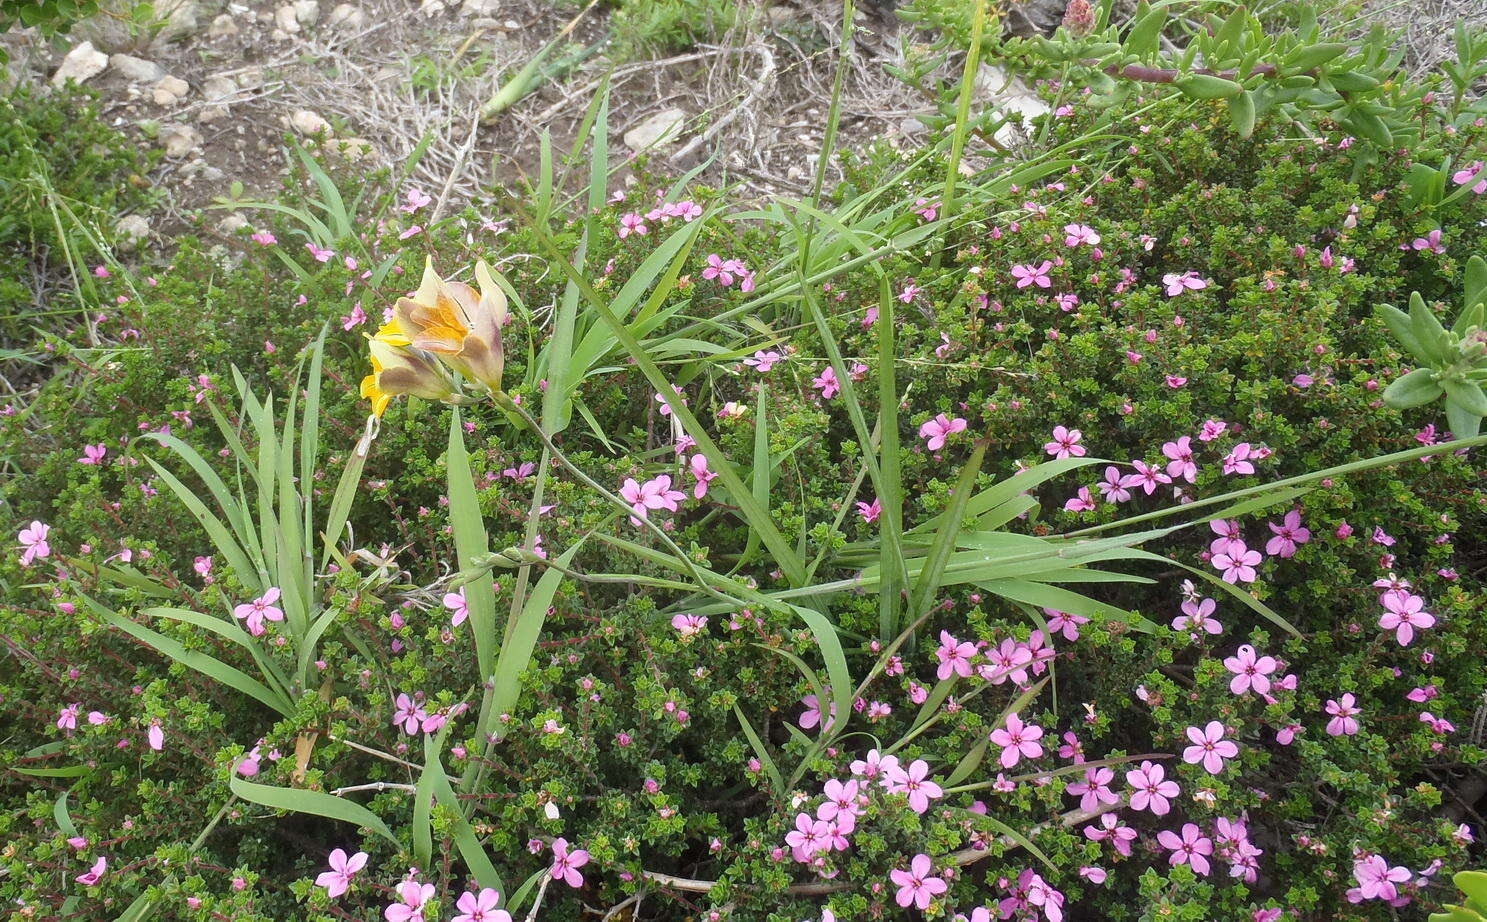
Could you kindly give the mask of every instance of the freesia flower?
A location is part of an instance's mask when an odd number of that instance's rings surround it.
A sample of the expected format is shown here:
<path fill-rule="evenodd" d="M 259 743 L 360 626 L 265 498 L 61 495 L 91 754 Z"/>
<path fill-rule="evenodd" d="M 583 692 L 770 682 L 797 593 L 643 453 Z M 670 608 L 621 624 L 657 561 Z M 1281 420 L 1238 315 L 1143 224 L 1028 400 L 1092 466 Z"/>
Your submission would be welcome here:
<path fill-rule="evenodd" d="M 1226 759 L 1235 758 L 1238 754 L 1238 746 L 1232 741 L 1224 739 L 1225 727 L 1220 721 L 1212 720 L 1202 730 L 1195 726 L 1187 728 L 1186 735 L 1192 744 L 1183 750 L 1183 761 L 1190 764 L 1201 764 L 1209 774 L 1217 775 L 1223 770 Z"/>
<path fill-rule="evenodd" d="M 454 393 L 454 385 L 429 354 L 413 348 L 394 345 L 381 338 L 374 338 L 369 341 L 369 359 L 372 371 L 361 380 L 359 394 L 371 402 L 373 415 L 380 418 L 393 397 L 409 395 L 436 401 L 447 401 Z M 392 323 L 382 329 L 388 331 Z"/>
<path fill-rule="evenodd" d="M 488 266 L 481 260 L 474 269 L 480 293 L 464 282 L 444 280 L 434 271 L 431 256 L 426 262 L 420 288 L 410 296 L 399 298 L 395 304 L 393 320 L 374 338 L 393 346 L 414 348 L 432 354 L 469 381 L 482 385 L 494 392 L 500 390 L 504 360 L 501 330 L 507 319 L 507 297 L 495 281 Z"/>
<path fill-rule="evenodd" d="M 349 857 L 343 848 L 335 848 L 328 857 L 329 870 L 320 873 L 315 882 L 316 886 L 325 888 L 328 897 L 334 899 L 346 893 L 355 874 L 367 864 L 368 854 L 361 851 Z"/>
<path fill-rule="evenodd" d="M 933 899 L 948 890 L 948 885 L 943 879 L 933 876 L 933 863 L 929 856 L 921 853 L 914 856 L 908 870 L 895 869 L 890 872 L 890 881 L 899 888 L 895 898 L 897 903 L 902 907 L 913 905 L 921 911 L 928 908 Z"/>
<path fill-rule="evenodd" d="M 235 618 L 244 621 L 250 633 L 254 636 L 260 636 L 266 632 L 265 621 L 279 622 L 284 620 L 284 612 L 274 604 L 281 596 L 281 590 L 277 587 L 270 587 L 264 594 L 251 602 L 237 605 L 233 612 Z"/>
<path fill-rule="evenodd" d="M 582 849 L 570 849 L 566 839 L 559 837 L 552 842 L 553 863 L 549 872 L 553 880 L 562 880 L 571 887 L 576 888 L 583 886 L 584 879 L 577 869 L 587 864 L 590 859 L 589 853 Z"/>
<path fill-rule="evenodd" d="M 965 419 L 959 417 L 952 419 L 948 418 L 946 414 L 942 413 L 922 424 L 919 430 L 919 435 L 926 440 L 926 448 L 930 451 L 937 451 L 945 445 L 947 438 L 951 435 L 965 430 L 968 424 Z"/>

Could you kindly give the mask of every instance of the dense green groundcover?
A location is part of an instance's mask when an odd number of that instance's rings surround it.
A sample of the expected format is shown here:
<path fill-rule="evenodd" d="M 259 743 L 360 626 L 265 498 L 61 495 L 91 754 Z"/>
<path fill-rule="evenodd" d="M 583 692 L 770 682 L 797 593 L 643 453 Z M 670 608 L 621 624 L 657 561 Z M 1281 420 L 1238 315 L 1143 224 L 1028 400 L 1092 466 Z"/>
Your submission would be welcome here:
<path fill-rule="evenodd" d="M 675 593 L 628 582 L 564 579 L 490 759 L 472 733 L 481 695 L 468 623 L 451 625 L 446 406 L 396 401 L 382 419 L 352 511 L 350 545 L 370 552 L 325 578 L 323 606 L 338 613 L 318 652 L 323 696 L 307 693 L 290 719 L 162 657 L 101 621 L 88 596 L 127 614 L 160 602 L 95 584 L 93 564 L 126 565 L 168 584 L 175 604 L 216 615 L 253 599 L 198 525 L 144 458 L 188 477 L 174 457 L 136 436 L 165 427 L 212 458 L 228 452 L 208 407 L 235 415 L 233 366 L 259 393 L 291 389 L 304 348 L 328 322 L 316 497 L 327 503 L 366 417 L 364 337 L 432 257 L 446 275 L 484 257 L 510 282 L 515 320 L 505 329 L 507 389 L 526 407 L 542 402 L 540 351 L 566 282 L 533 230 L 491 209 L 419 229 L 418 196 L 389 183 L 380 213 L 358 215 L 356 236 L 327 242 L 272 214 L 230 246 L 183 240 L 166 265 L 143 264 L 98 280 L 102 346 L 57 334 L 41 390 L 0 417 L 12 531 L 45 522 L 51 557 L 1 563 L 4 709 L 0 895 L 26 918 L 113 918 L 151 886 L 156 919 L 313 920 L 381 918 L 415 860 L 416 794 L 402 787 L 346 794 L 386 820 L 399 844 L 341 823 L 230 798 L 229 778 L 319 790 L 419 782 L 426 734 L 395 724 L 395 696 L 420 694 L 424 715 L 452 712 L 442 760 L 452 777 L 483 767 L 470 820 L 510 891 L 551 865 L 555 837 L 589 853 L 580 888 L 552 879 L 539 917 L 577 920 L 643 891 L 638 918 L 847 919 L 917 917 L 896 901 L 912 857 L 927 854 L 947 888 L 922 916 L 1050 918 L 1097 919 L 1411 919 L 1443 901 L 1481 833 L 1487 496 L 1479 453 L 1447 453 L 1341 478 L 1238 520 L 1247 547 L 1262 550 L 1294 509 L 1309 540 L 1265 552 L 1253 582 L 1238 582 L 1297 634 L 1207 581 L 1217 529 L 1199 525 L 1146 545 L 1176 561 L 1128 565 L 1141 580 L 1075 585 L 1104 604 L 1086 624 L 969 584 L 946 586 L 900 663 L 868 683 L 848 733 L 815 750 L 803 671 L 823 668 L 818 642 L 802 621 L 770 606 L 712 615 L 695 635 L 673 623 Z M 1243 487 L 1447 439 L 1437 406 L 1402 412 L 1383 406 L 1381 390 L 1408 366 L 1372 310 L 1417 290 L 1445 316 L 1455 309 L 1467 257 L 1484 251 L 1485 198 L 1473 193 L 1427 211 L 1403 193 L 1404 153 L 1356 170 L 1341 133 L 1303 138 L 1279 121 L 1240 141 L 1217 106 L 1166 98 L 1128 101 L 1123 141 L 1025 184 L 966 194 L 964 223 L 810 287 L 872 407 L 881 322 L 893 309 L 907 525 L 939 514 L 977 438 L 990 444 L 978 491 L 1042 460 L 1058 426 L 1124 476 L 1138 460 L 1164 473 L 1186 436 L 1197 471 L 1116 504 L 1100 498 L 1106 463 L 1072 469 L 1041 484 L 1006 527 L 1027 536 L 1063 533 Z M 789 237 L 759 219 L 727 220 L 728 191 L 641 180 L 602 210 L 586 261 L 597 292 L 609 297 L 690 218 L 644 217 L 662 202 L 708 208 L 669 305 L 681 309 L 646 341 L 676 346 L 655 354 L 696 415 L 762 493 L 787 543 L 831 558 L 820 578 L 845 578 L 878 558 L 851 553 L 877 534 L 856 430 L 824 377 L 829 353 L 798 298 L 769 298 L 795 275 Z M 584 408 L 557 440 L 572 462 L 610 489 L 668 474 L 685 494 L 678 512 L 650 512 L 696 560 L 774 592 L 786 585 L 717 484 L 701 499 L 656 389 L 616 350 L 583 384 Z M 869 751 L 901 740 L 958 642 L 981 664 L 1000 647 L 1037 657 L 1009 682 L 963 678 L 928 704 L 937 718 L 896 753 L 905 768 L 921 758 L 947 793 L 924 808 L 874 783 L 849 845 L 812 868 L 793 858 L 786 836 Z M 480 403 L 461 409 L 492 549 L 521 544 L 542 446 L 498 408 Z M 572 570 L 674 579 L 676 574 L 590 532 L 659 546 L 554 462 L 546 480 L 540 542 L 552 558 L 583 540 Z M 940 165 L 881 147 L 853 159 L 840 199 L 873 189 L 904 203 L 897 231 L 934 220 Z M 1127 795 L 1133 754 L 1153 760 L 1180 789 L 1163 815 L 1104 800 L 1081 813 L 1078 760 L 1112 759 L 1110 790 Z M 876 593 L 845 591 L 820 600 L 862 682 L 880 648 Z M 433 809 L 431 862 L 416 869 L 448 920 L 470 874 L 453 838 L 463 821 L 443 804 Z M 1018 687 L 1048 677 L 1014 709 L 1045 735 L 1008 768 L 998 743 L 963 777 L 946 777 L 998 727 Z M 1387 579 L 1406 580 L 1436 620 L 1404 646 L 1379 624 Z M 1280 661 L 1269 695 L 1232 691 L 1227 659 L 1244 643 Z M 1375 854 L 1405 872 L 1398 899 L 1348 900 L 1359 864 Z M 1159 834 L 1189 824 L 1214 847 L 1211 874 L 1171 862 Z M 1214 773 L 1180 756 L 1211 720 L 1239 750 Z M 244 652 L 195 626 L 155 620 L 153 628 L 250 671 Z M 344 896 L 313 884 L 335 848 L 370 855 Z M 1169 627 L 1183 612 L 1185 578 L 1216 605 L 1219 633 Z M 1462 165 L 1482 156 L 1480 124 L 1431 139 Z M 1051 143 L 1078 137 L 1111 117 L 1076 107 L 1053 121 Z M 920 427 L 940 414 L 967 425 L 931 451 Z M 708 271 L 709 255 L 742 261 L 758 290 Z M 809 754 L 799 779 L 780 785 L 740 725 L 743 718 L 786 777 Z M 1346 694 L 1359 710 L 1356 733 L 1326 730 Z M 318 734 L 303 778 L 292 779 L 302 730 Z M 1105 810 L 1136 839 L 1094 838 Z M 1225 830 L 1250 846 L 1253 872 L 1220 840 Z M 510 570 L 497 570 L 497 612 L 517 588 Z M 572 253 L 582 221 L 560 227 L 556 245 Z M 93 886 L 77 880 L 102 855 L 109 862 Z"/>

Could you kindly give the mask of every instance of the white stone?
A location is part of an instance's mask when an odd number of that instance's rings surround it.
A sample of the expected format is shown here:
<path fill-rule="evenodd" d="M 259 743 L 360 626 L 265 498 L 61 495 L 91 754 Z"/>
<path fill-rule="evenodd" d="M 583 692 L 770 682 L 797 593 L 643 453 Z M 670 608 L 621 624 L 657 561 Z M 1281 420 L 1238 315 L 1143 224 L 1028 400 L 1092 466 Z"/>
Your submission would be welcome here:
<path fill-rule="evenodd" d="M 141 83 L 155 83 L 161 80 L 165 75 L 164 69 L 158 64 L 149 60 L 126 54 L 114 54 L 109 57 L 109 65 L 113 70 L 132 82 Z"/>
<path fill-rule="evenodd" d="M 371 142 L 365 139 L 353 137 L 334 139 L 325 146 L 328 151 L 348 162 L 355 162 L 373 157 L 375 150 Z"/>
<path fill-rule="evenodd" d="M 218 101 L 231 98 L 238 92 L 239 86 L 231 77 L 223 76 L 211 76 L 202 85 L 203 96 L 209 101 Z"/>
<path fill-rule="evenodd" d="M 277 8 L 274 13 L 274 23 L 277 29 L 287 34 L 297 34 L 301 28 L 295 8 L 292 4 L 286 4 Z"/>
<path fill-rule="evenodd" d="M 173 124 L 163 128 L 159 136 L 159 140 L 166 156 L 172 159 L 178 159 L 187 155 L 199 147 L 203 139 L 201 133 L 194 128 L 187 125 Z"/>
<path fill-rule="evenodd" d="M 296 20 L 301 27 L 308 28 L 313 27 L 320 19 L 320 5 L 318 0 L 296 0 L 292 4 Z"/>
<path fill-rule="evenodd" d="M 1020 78 L 1010 74 L 995 64 L 984 64 L 977 78 L 976 95 L 978 99 L 989 102 L 1005 111 L 1018 114 L 1029 120 L 1051 111 L 1048 105 L 1034 94 Z M 1009 124 L 1004 124 L 993 133 L 996 140 L 1005 145 L 1015 144 L 1022 137 L 1019 129 Z"/>
<path fill-rule="evenodd" d="M 239 213 L 234 212 L 229 214 L 218 223 L 217 227 L 220 232 L 230 235 L 249 226 L 249 223 L 246 217 Z"/>
<path fill-rule="evenodd" d="M 126 215 L 118 220 L 115 225 L 116 241 L 119 248 L 127 252 L 136 249 L 140 243 L 148 238 L 150 231 L 150 226 L 147 220 L 139 215 Z"/>
<path fill-rule="evenodd" d="M 490 17 L 496 14 L 500 6 L 500 0 L 462 0 L 460 11 L 463 15 L 472 16 L 481 16 Z"/>
<path fill-rule="evenodd" d="M 153 89 L 153 100 L 157 105 L 166 106 L 174 105 L 186 97 L 190 91 L 189 83 L 174 76 L 167 75 L 158 80 Z"/>
<path fill-rule="evenodd" d="M 80 84 L 85 82 L 103 71 L 109 63 L 109 56 L 96 49 L 91 41 L 85 41 L 69 51 L 52 77 L 52 84 L 59 86 L 70 79 Z"/>
<path fill-rule="evenodd" d="M 291 128 L 300 135 L 311 136 L 330 132 L 330 124 L 321 116 L 312 110 L 301 109 L 296 111 L 290 116 L 289 123 Z"/>
<path fill-rule="evenodd" d="M 183 38 L 195 32 L 198 27 L 198 15 L 199 5 L 198 0 L 159 0 L 154 7 L 155 17 L 164 17 L 164 24 L 156 34 L 154 42 L 157 46 Z"/>
<path fill-rule="evenodd" d="M 678 139 L 688 114 L 680 108 L 670 107 L 648 117 L 627 131 L 623 139 L 625 144 L 634 151 L 640 151 L 650 148 L 670 144 Z"/>
<path fill-rule="evenodd" d="M 225 37 L 239 34 L 239 26 L 231 14 L 223 12 L 214 18 L 207 32 L 209 38 Z"/>
<path fill-rule="evenodd" d="M 361 8 L 349 3 L 341 3 L 332 9 L 327 20 L 327 24 L 332 27 L 342 27 L 348 29 L 357 29 L 364 28 L 367 23 L 367 15 Z"/>

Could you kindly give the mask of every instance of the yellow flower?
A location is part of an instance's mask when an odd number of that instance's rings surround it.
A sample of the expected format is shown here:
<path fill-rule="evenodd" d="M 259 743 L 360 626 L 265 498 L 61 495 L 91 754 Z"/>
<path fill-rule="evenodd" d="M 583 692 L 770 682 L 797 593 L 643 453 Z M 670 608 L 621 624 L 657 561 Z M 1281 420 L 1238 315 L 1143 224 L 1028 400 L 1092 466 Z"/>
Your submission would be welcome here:
<path fill-rule="evenodd" d="M 432 354 L 470 381 L 480 383 L 495 393 L 500 391 L 504 359 L 501 330 L 507 315 L 507 300 L 483 261 L 477 264 L 475 273 L 480 289 L 479 293 L 463 282 L 442 280 L 428 259 L 419 289 L 410 297 L 399 298 L 394 307 L 394 319 L 378 333 L 376 339 L 391 345 L 410 346 Z"/>
<path fill-rule="evenodd" d="M 360 390 L 361 396 L 371 401 L 373 414 L 380 418 L 393 396 L 411 395 L 433 400 L 448 400 L 454 393 L 453 384 L 438 367 L 413 350 L 393 345 L 379 338 L 370 340 L 370 359 L 373 372 L 362 379 Z"/>

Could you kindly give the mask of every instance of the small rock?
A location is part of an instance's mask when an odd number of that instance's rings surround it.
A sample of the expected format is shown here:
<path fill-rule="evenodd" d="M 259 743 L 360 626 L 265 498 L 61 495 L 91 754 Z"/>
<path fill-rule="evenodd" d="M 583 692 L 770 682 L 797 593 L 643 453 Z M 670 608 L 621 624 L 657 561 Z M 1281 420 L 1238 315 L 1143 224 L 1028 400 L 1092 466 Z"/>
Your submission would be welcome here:
<path fill-rule="evenodd" d="M 205 124 L 225 118 L 230 114 L 229 110 L 226 106 L 220 105 L 206 105 L 199 109 L 197 113 L 196 119 L 198 123 Z"/>
<path fill-rule="evenodd" d="M 118 220 L 115 225 L 115 232 L 117 237 L 116 244 L 119 249 L 127 252 L 136 249 L 140 243 L 148 238 L 150 231 L 150 226 L 147 220 L 139 215 L 126 215 Z"/>
<path fill-rule="evenodd" d="M 165 106 L 175 105 L 189 94 L 190 88 L 187 82 L 179 78 L 168 75 L 161 78 L 154 86 L 153 99 L 156 105 Z"/>
<path fill-rule="evenodd" d="M 52 77 L 52 84 L 60 86 L 70 79 L 81 84 L 102 72 L 109 64 L 109 56 L 95 48 L 91 41 L 85 41 L 69 51 Z"/>
<path fill-rule="evenodd" d="M 158 83 L 165 75 L 165 71 L 160 65 L 152 61 L 126 54 L 114 54 L 109 57 L 109 65 L 115 71 L 132 82 L 141 83 Z"/>
<path fill-rule="evenodd" d="M 203 96 L 209 101 L 217 101 L 229 99 L 237 93 L 239 88 L 237 83 L 230 77 L 224 76 L 211 76 L 202 85 Z"/>
<path fill-rule="evenodd" d="M 239 34 L 239 26 L 231 14 L 223 12 L 214 18 L 207 32 L 209 38 L 225 37 Z"/>
<path fill-rule="evenodd" d="M 327 20 L 327 24 L 332 27 L 342 27 L 348 29 L 359 29 L 365 27 L 367 20 L 367 15 L 361 8 L 349 3 L 341 3 L 332 9 Z"/>
<path fill-rule="evenodd" d="M 312 136 L 330 132 L 330 124 L 321 116 L 312 110 L 302 109 L 294 112 L 289 119 L 290 126 L 296 133 L 306 136 Z"/>
<path fill-rule="evenodd" d="M 917 118 L 910 117 L 902 119 L 898 124 L 898 133 L 905 137 L 918 137 L 926 132 L 926 126 Z"/>
<path fill-rule="evenodd" d="M 375 150 L 371 142 L 364 138 L 336 138 L 327 145 L 329 152 L 348 162 L 356 162 L 373 157 Z"/>
<path fill-rule="evenodd" d="M 625 133 L 623 140 L 628 147 L 635 151 L 640 151 L 660 145 L 664 146 L 677 140 L 687 117 L 686 111 L 676 107 L 670 107 L 648 117 Z"/>
<path fill-rule="evenodd" d="M 436 16 L 445 11 L 447 7 L 443 0 L 422 0 L 419 8 L 419 12 L 426 16 L 431 18 Z"/>
<path fill-rule="evenodd" d="M 296 11 L 293 4 L 286 4 L 277 8 L 274 13 L 274 23 L 277 29 L 287 34 L 297 34 L 301 28 Z"/>
<path fill-rule="evenodd" d="M 1018 114 L 1027 119 L 1046 114 L 1051 111 L 1048 105 L 1033 93 L 1022 80 L 994 64 L 984 64 L 976 79 L 975 94 L 978 100 L 990 102 L 1005 111 Z M 1016 144 L 1022 133 L 1015 125 L 1008 123 L 1001 126 L 994 134 L 995 140 L 1005 145 Z"/>
<path fill-rule="evenodd" d="M 301 27 L 308 28 L 313 27 L 320 19 L 320 5 L 318 0 L 296 0 L 292 4 L 296 20 Z"/>
<path fill-rule="evenodd" d="M 239 231 L 248 227 L 249 223 L 246 217 L 239 213 L 234 212 L 229 214 L 220 221 L 217 225 L 217 229 L 223 234 L 232 235 Z"/>
<path fill-rule="evenodd" d="M 201 133 L 194 128 L 187 125 L 173 124 L 164 128 L 159 135 L 159 140 L 167 158 L 178 159 L 188 155 L 202 143 L 203 139 Z"/>
<path fill-rule="evenodd" d="M 156 34 L 153 44 L 159 46 L 185 37 L 195 32 L 198 28 L 198 16 L 199 4 L 198 0 L 160 0 L 154 4 L 154 13 L 157 18 L 164 18 L 164 23 Z"/>
<path fill-rule="evenodd" d="M 460 9 L 461 14 L 469 16 L 494 16 L 500 5 L 500 0 L 463 0 Z"/>

